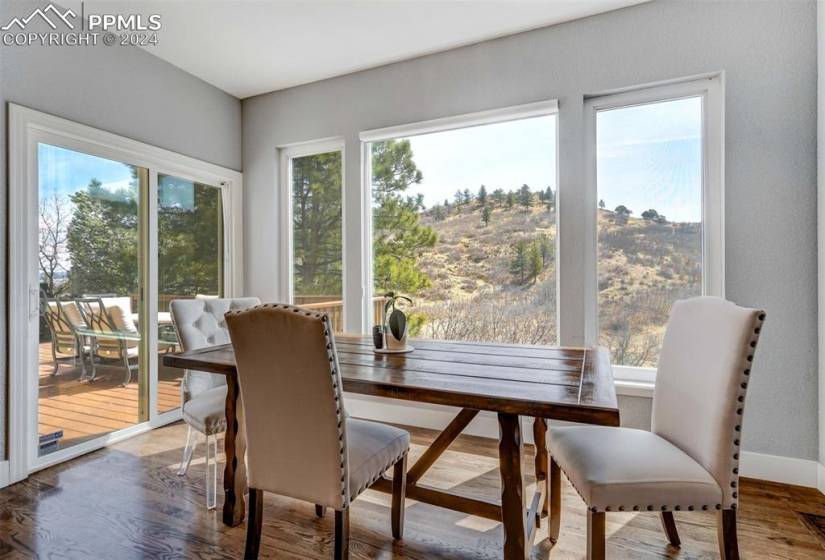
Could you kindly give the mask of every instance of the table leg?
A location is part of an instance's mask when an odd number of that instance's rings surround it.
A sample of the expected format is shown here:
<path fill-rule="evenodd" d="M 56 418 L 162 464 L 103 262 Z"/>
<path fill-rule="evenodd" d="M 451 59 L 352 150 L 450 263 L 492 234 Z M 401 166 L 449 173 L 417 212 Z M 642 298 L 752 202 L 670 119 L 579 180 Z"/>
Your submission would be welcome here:
<path fill-rule="evenodd" d="M 502 519 L 504 531 L 504 560 L 523 560 L 527 557 L 528 547 L 526 542 L 524 484 L 522 469 L 523 444 L 519 416 L 514 414 L 498 413 L 500 433 L 499 451 L 502 503 Z"/>
<path fill-rule="evenodd" d="M 237 375 L 226 375 L 227 382 L 226 413 L 227 428 L 225 435 L 225 449 L 226 461 L 224 475 L 224 486 L 225 496 L 223 510 L 223 523 L 229 526 L 239 526 L 244 519 L 245 511 L 244 495 L 247 488 L 245 460 L 246 443 L 243 425 L 243 412 L 240 399 Z"/>
<path fill-rule="evenodd" d="M 536 482 L 539 492 L 541 484 L 546 485 L 544 499 L 541 505 L 541 512 L 537 519 L 547 517 L 549 509 L 549 494 L 548 463 L 548 452 L 546 443 L 547 425 L 546 419 L 542 418 L 535 418 L 533 426 L 535 449 L 535 472 Z"/>

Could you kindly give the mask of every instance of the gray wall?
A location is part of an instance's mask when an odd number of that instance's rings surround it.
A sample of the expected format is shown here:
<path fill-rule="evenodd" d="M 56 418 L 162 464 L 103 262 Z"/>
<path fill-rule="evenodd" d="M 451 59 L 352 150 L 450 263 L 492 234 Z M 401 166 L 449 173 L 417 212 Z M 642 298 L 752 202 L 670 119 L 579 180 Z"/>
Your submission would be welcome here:
<path fill-rule="evenodd" d="M 236 170 L 241 170 L 241 106 L 237 99 L 138 48 L 120 47 L 0 47 L 0 136 L 0 153 L 6 154 L 6 102 L 13 102 Z M 1 297 L 0 305 L 0 369 L 0 458 L 3 454 L 5 440 L 7 360 L 6 297 Z M 6 247 L 7 186 L 6 156 L 0 159 L 0 246 Z M 26 15 L 41 2 L 10 2 L 2 0 L 0 4 L 0 20 L 4 23 L 14 16 Z M 0 293 L 6 294 L 6 259 L 0 275 Z"/>
<path fill-rule="evenodd" d="M 811 2 L 655 2 L 253 98 L 243 101 L 243 166 L 245 177 L 245 252 L 247 292 L 271 300 L 278 296 L 276 145 L 335 136 L 346 137 L 346 202 L 358 203 L 361 167 L 358 131 L 553 98 L 559 100 L 560 151 L 559 168 L 562 210 L 560 234 L 584 239 L 579 219 L 588 210 L 566 195 L 583 185 L 582 141 L 582 99 L 585 94 L 722 70 L 726 77 L 726 292 L 736 303 L 767 308 L 768 318 L 757 357 L 747 412 L 744 446 L 750 451 L 808 459 L 817 457 L 816 186 L 816 95 L 815 4 Z M 561 302 L 570 332 L 561 334 L 569 341 L 583 337 L 583 291 L 573 285 L 571 301 Z M 580 255 L 560 255 L 561 282 L 580 283 L 585 266 Z M 646 400 L 622 399 L 624 418 L 641 425 L 650 412 Z M 358 282 L 349 282 L 347 297 L 360 297 Z M 347 224 L 349 234 L 358 234 L 358 224 Z"/>

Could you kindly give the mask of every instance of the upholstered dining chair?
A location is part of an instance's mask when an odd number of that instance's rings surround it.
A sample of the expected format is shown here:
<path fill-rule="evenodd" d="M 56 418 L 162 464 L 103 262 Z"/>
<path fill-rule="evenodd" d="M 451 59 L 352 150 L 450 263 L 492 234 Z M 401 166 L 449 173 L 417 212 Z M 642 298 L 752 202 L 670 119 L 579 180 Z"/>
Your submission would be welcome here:
<path fill-rule="evenodd" d="M 247 470 L 249 489 L 248 528 L 245 557 L 250 560 L 258 557 L 262 523 L 263 490 L 313 503 L 319 516 L 327 506 L 335 510 L 335 532 L 334 559 L 348 558 L 349 510 L 351 502 L 393 466 L 392 533 L 397 540 L 402 537 L 407 455 L 411 438 L 406 431 L 383 424 L 352 418 L 346 415 L 335 343 L 328 315 L 287 305 L 268 304 L 246 310 L 227 313 L 226 319 L 235 353 L 241 398 L 243 402 L 247 441 Z"/>
<path fill-rule="evenodd" d="M 222 375 L 186 370 L 181 385 L 182 416 L 189 429 L 178 476 L 184 476 L 189 468 L 197 442 L 197 433 L 204 434 L 206 442 L 206 500 L 208 509 L 214 509 L 216 505 L 217 465 L 217 436 L 226 429 L 225 415 L 226 381 Z M 226 311 L 251 307 L 261 302 L 257 297 L 241 298 L 200 298 L 184 300 L 175 300 L 170 303 L 171 316 L 181 349 L 186 351 L 229 343 L 229 337 L 224 318 Z"/>
<path fill-rule="evenodd" d="M 579 426 L 552 427 L 549 434 L 551 503 L 550 540 L 558 538 L 560 505 L 559 476 L 563 471 L 587 505 L 587 558 L 592 560 L 605 558 L 605 513 L 618 511 L 655 511 L 660 513 L 665 533 L 672 546 L 681 545 L 672 512 L 689 511 L 716 511 L 720 553 L 723 560 L 739 560 L 735 518 L 739 496 L 739 464 L 744 405 L 757 343 L 765 317 L 764 311 L 740 307 L 719 298 L 699 297 L 675 302 L 672 308 L 659 360 L 653 403 L 651 431 L 622 428 Z"/>

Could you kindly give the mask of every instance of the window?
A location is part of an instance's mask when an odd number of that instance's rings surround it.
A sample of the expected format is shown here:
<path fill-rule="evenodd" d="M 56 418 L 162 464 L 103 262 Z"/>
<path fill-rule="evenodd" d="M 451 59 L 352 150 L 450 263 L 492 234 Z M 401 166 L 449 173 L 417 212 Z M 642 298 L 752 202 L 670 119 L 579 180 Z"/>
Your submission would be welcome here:
<path fill-rule="evenodd" d="M 554 344 L 557 340 L 556 307 L 556 115 L 546 113 L 496 122 L 454 121 L 443 131 L 413 130 L 408 134 L 376 140 L 368 144 L 371 173 L 369 195 L 371 199 L 373 305 L 369 316 L 376 324 L 381 321 L 381 296 L 390 291 L 410 296 L 414 302 L 409 309 L 410 336 L 433 339 L 534 344 Z"/>
<path fill-rule="evenodd" d="M 713 156 L 708 151 L 709 136 L 716 128 L 706 126 L 709 102 L 708 90 L 711 80 L 696 84 L 614 96 L 591 101 L 595 122 L 598 342 L 610 349 L 614 366 L 629 366 L 642 379 L 650 379 L 657 362 L 671 306 L 674 301 L 707 293 L 721 296 L 721 262 L 711 260 L 721 254 L 721 232 L 713 229 L 721 223 L 721 177 L 711 174 Z"/>
<path fill-rule="evenodd" d="M 295 304 L 329 314 L 333 330 L 339 332 L 343 331 L 343 274 L 342 151 L 339 144 L 317 144 L 282 149 L 282 160 L 287 176 L 285 183 L 289 189 L 290 230 L 287 237 L 290 243 L 288 249 L 290 254 L 287 283 L 290 300 Z"/>

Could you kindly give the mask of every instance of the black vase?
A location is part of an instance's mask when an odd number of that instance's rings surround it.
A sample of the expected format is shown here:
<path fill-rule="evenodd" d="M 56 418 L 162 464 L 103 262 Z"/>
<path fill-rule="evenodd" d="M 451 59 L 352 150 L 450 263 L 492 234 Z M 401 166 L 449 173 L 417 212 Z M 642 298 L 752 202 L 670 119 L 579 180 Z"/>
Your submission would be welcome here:
<path fill-rule="evenodd" d="M 379 325 L 375 325 L 372 330 L 373 341 L 375 349 L 382 349 L 384 345 L 384 339 L 383 326 Z"/>

